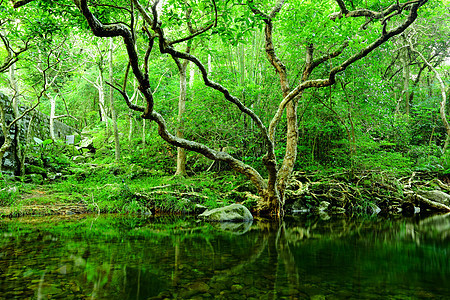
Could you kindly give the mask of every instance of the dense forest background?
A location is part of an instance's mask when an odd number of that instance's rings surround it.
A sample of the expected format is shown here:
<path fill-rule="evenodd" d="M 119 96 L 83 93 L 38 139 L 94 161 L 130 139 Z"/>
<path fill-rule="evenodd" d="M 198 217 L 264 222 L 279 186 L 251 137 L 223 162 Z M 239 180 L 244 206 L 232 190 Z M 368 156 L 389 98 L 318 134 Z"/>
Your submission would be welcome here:
<path fill-rule="evenodd" d="M 450 77 L 450 3 L 446 0 L 431 0 L 420 7 L 414 23 L 338 74 L 333 85 L 305 89 L 298 101 L 297 116 L 298 133 L 297 156 L 293 170 L 307 173 L 325 169 L 338 173 L 343 169 L 360 171 L 373 170 L 391 172 L 401 177 L 416 171 L 450 173 L 450 155 L 447 147 L 450 129 L 447 118 Z M 231 166 L 219 161 L 214 162 L 195 152 L 187 151 L 185 170 L 177 166 L 177 148 L 159 137 L 157 124 L 141 118 L 142 113 L 131 110 L 122 97 L 125 92 L 133 105 L 144 106 L 146 102 L 139 89 L 140 83 L 132 76 L 126 46 L 120 37 L 95 37 L 78 8 L 70 1 L 42 1 L 16 1 L 16 8 L 8 1 L 0 1 L 0 54 L 4 62 L 0 70 L 0 90 L 19 105 L 33 107 L 80 130 L 81 134 L 75 140 L 92 139 L 96 152 L 90 156 L 99 163 L 121 162 L 163 171 L 167 174 L 193 175 L 199 172 L 229 170 Z M 381 13 L 396 1 L 375 0 L 359 1 L 263 1 L 258 3 L 233 1 L 180 1 L 168 0 L 155 3 L 166 36 L 175 41 L 186 36 L 190 38 L 172 45 L 179 51 L 195 55 L 204 65 L 209 78 L 225 87 L 260 118 L 263 124 L 269 124 L 283 97 L 280 91 L 280 74 L 267 58 L 264 15 L 257 12 L 268 11 L 280 3 L 285 6 L 271 19 L 273 27 L 273 40 L 278 58 L 288 67 L 286 73 L 292 85 L 301 80 L 307 60 L 308 49 L 312 47 L 317 57 L 327 57 L 314 71 L 318 77 L 327 76 L 331 69 L 345 61 L 347 53 L 358 52 L 383 32 L 401 21 L 392 16 L 382 22 L 375 18 L 335 17 L 344 3 L 351 12 L 361 8 Z M 218 151 L 223 151 L 251 166 L 263 175 L 267 173 L 262 158 L 268 145 L 253 119 L 229 102 L 216 90 L 205 87 L 203 73 L 192 63 L 158 51 L 158 38 L 132 1 L 88 1 L 92 12 L 103 24 L 126 24 L 136 42 L 136 50 L 141 58 L 139 64 L 146 72 L 155 101 L 154 107 L 164 118 L 170 130 L 187 139 L 196 141 Z M 275 155 L 280 165 L 286 149 L 287 121 L 281 121 L 274 135 Z M 71 153 L 47 153 L 57 161 L 71 160 Z M 24 147 L 24 156 L 33 157 L 33 147 Z M 400 18 L 409 12 L 407 8 L 398 11 Z M 150 12 L 152 3 L 142 3 Z M 337 51 L 343 51 L 342 57 L 332 55 Z M 22 145 L 27 143 L 26 137 L 22 137 Z M 153 51 L 147 51 L 153 42 Z"/>

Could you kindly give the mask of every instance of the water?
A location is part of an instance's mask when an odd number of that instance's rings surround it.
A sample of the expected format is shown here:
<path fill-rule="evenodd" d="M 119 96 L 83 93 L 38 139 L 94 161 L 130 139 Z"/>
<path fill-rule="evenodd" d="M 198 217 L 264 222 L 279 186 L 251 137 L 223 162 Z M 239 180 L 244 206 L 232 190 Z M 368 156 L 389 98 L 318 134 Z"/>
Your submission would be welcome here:
<path fill-rule="evenodd" d="M 307 217 L 288 218 L 282 223 L 255 221 L 251 224 L 210 224 L 196 221 L 193 217 L 158 217 L 144 218 L 116 215 L 103 216 L 80 216 L 0 219 L 0 299 L 262 299 L 450 299 L 450 215 L 408 219 L 359 219 Z"/>

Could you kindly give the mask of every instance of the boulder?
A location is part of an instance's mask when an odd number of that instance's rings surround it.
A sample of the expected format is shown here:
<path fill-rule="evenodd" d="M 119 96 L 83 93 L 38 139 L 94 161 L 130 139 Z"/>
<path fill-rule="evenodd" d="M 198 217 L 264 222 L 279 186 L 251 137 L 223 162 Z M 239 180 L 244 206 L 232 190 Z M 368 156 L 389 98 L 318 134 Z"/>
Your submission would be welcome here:
<path fill-rule="evenodd" d="M 208 221 L 227 222 L 243 222 L 252 221 L 253 217 L 248 209 L 244 206 L 240 204 L 234 204 L 216 209 L 207 210 L 198 216 L 200 218 Z"/>

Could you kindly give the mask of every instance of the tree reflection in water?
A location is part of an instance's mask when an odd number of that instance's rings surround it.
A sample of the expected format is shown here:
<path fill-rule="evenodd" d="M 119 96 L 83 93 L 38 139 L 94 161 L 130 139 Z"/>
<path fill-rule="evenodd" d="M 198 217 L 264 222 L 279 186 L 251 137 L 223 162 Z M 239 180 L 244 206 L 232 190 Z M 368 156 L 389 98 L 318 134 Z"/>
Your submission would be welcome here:
<path fill-rule="evenodd" d="M 449 214 L 424 218 L 418 217 L 410 219 L 398 218 L 349 219 L 341 216 L 325 220 L 318 217 L 292 217 L 280 222 L 260 220 L 244 224 L 199 223 L 192 217 L 173 217 L 145 218 L 125 216 L 73 216 L 69 217 L 4 219 L 0 225 L 0 298 L 11 299 L 61 297 L 67 299 L 159 299 L 167 298 L 224 299 L 333 299 L 352 298 L 357 299 L 424 298 L 444 299 L 450 292 L 448 285 L 450 267 L 448 258 L 450 218 Z"/>

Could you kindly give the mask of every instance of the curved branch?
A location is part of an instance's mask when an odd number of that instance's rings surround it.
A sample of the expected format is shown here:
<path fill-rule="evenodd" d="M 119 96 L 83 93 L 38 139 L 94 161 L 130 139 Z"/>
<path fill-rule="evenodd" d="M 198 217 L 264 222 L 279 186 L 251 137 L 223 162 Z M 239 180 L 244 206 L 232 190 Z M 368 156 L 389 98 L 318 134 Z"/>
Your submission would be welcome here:
<path fill-rule="evenodd" d="M 187 41 L 201 34 L 202 34 L 212 28 L 215 23 L 211 23 L 211 24 L 204 28 L 199 30 L 199 31 L 186 37 L 173 41 L 172 41 L 167 44 L 172 45 L 186 41 Z"/>
<path fill-rule="evenodd" d="M 414 0 L 403 3 L 400 4 L 398 0 L 396 2 L 380 12 L 374 11 L 367 9 L 359 9 L 352 11 L 348 11 L 345 5 L 342 0 L 336 0 L 341 10 L 340 12 L 331 14 L 329 17 L 333 21 L 344 16 L 347 17 L 367 17 L 371 21 L 375 19 L 382 19 L 381 23 L 384 24 L 391 18 L 396 15 L 399 14 L 409 6 L 418 4 L 422 3 L 422 0 Z M 424 3 L 420 5 L 421 7 Z"/>
<path fill-rule="evenodd" d="M 124 99 L 126 103 L 129 108 L 135 111 L 141 112 L 145 112 L 145 108 L 134 104 L 131 102 L 126 92 L 122 90 L 117 87 L 106 81 L 105 82 L 105 83 L 120 93 Z"/>
<path fill-rule="evenodd" d="M 135 42 L 133 38 L 132 33 L 128 28 L 128 27 L 121 24 L 107 25 L 102 24 L 92 13 L 88 8 L 86 0 L 74 0 L 74 1 L 86 19 L 94 35 L 101 37 L 112 37 L 121 36 L 124 40 L 132 69 L 134 74 L 140 85 L 139 88 L 145 97 L 147 104 L 143 117 L 149 116 L 153 110 L 154 102 L 153 95 L 148 80 L 139 68 L 139 61 L 137 52 L 135 46 Z"/>
<path fill-rule="evenodd" d="M 163 53 L 167 53 L 175 57 L 185 59 L 190 61 L 196 65 L 200 71 L 202 75 L 203 80 L 206 86 L 210 87 L 224 95 L 225 99 L 237 106 L 239 110 L 249 116 L 255 123 L 264 135 L 266 138 L 267 136 L 267 130 L 265 126 L 261 120 L 252 110 L 247 107 L 236 97 L 232 95 L 228 89 L 217 83 L 209 79 L 207 70 L 203 64 L 193 55 L 188 53 L 184 53 L 176 50 L 172 47 L 168 47 L 163 49 Z M 267 137 L 265 141 L 269 142 L 267 139 Z"/>
<path fill-rule="evenodd" d="M 191 39 L 198 35 L 202 34 L 212 28 L 217 26 L 218 16 L 217 8 L 216 4 L 214 0 L 212 0 L 212 1 L 214 8 L 215 20 L 209 25 L 207 27 L 196 30 L 193 30 L 192 26 L 191 25 L 190 27 L 188 23 L 189 31 L 192 33 L 191 35 L 184 38 L 179 39 L 168 43 L 170 45 L 174 45 L 174 44 L 183 42 Z"/>
<path fill-rule="evenodd" d="M 171 134 L 167 129 L 166 123 L 161 115 L 154 110 L 149 118 L 158 124 L 158 133 L 164 140 L 172 145 L 199 153 L 210 159 L 222 161 L 228 163 L 233 169 L 249 178 L 254 183 L 261 195 L 266 187 L 265 181 L 259 173 L 255 169 L 239 160 L 236 159 L 226 152 L 218 151 L 212 149 L 203 144 L 177 137 Z"/>
<path fill-rule="evenodd" d="M 18 8 L 27 4 L 33 1 L 34 0 L 18 0 L 20 1 L 15 1 L 13 5 L 14 8 Z"/>

